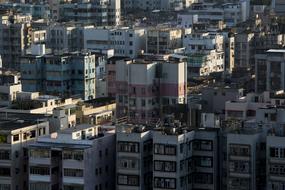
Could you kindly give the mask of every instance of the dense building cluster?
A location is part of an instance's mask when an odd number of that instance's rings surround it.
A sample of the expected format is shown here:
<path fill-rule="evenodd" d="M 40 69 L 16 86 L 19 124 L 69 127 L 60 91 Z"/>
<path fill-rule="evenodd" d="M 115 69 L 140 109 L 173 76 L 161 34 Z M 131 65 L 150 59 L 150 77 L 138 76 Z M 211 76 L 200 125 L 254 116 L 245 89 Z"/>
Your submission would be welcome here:
<path fill-rule="evenodd" d="M 0 0 L 0 190 L 165 190 L 170 189 L 187 190 L 285 190 L 285 0 L 279 0 L 90 0 Z"/>

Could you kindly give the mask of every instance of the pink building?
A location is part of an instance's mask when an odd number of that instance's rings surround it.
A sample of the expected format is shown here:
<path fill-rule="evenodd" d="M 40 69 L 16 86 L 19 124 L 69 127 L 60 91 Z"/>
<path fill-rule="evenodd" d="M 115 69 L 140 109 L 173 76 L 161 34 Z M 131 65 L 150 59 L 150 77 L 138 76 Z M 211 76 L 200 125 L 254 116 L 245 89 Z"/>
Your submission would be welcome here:
<path fill-rule="evenodd" d="M 162 62 L 156 62 L 141 60 L 135 60 L 123 61 L 117 61 L 116 68 L 116 87 L 117 93 L 116 97 L 117 107 L 117 118 L 123 117 L 127 116 L 129 122 L 146 124 L 147 123 L 154 123 L 161 119 L 163 107 L 166 106 L 186 103 L 187 90 L 186 63 L 178 61 Z"/>
<path fill-rule="evenodd" d="M 107 83 L 107 93 L 108 97 L 116 97 L 116 62 L 118 61 L 128 59 L 125 57 L 117 57 L 116 56 L 109 58 L 106 67 L 107 79 L 106 77 Z"/>

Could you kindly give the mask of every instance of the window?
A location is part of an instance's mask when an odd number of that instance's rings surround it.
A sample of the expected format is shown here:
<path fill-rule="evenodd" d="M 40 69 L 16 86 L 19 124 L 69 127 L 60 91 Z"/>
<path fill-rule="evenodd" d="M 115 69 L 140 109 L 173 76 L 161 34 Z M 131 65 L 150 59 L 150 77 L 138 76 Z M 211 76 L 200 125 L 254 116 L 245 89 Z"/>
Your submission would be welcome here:
<path fill-rule="evenodd" d="M 0 170 L 0 176 L 8 177 L 11 176 L 10 169 L 11 168 L 1 167 Z"/>
<path fill-rule="evenodd" d="M 230 155 L 235 156 L 250 156 L 250 146 L 248 145 L 232 144 L 230 144 Z"/>
<path fill-rule="evenodd" d="M 229 165 L 229 168 L 230 172 L 243 173 L 249 173 L 250 171 L 249 167 L 249 163 L 248 161 L 236 160 L 235 161 L 231 161 Z"/>
<path fill-rule="evenodd" d="M 154 180 L 154 187 L 157 188 L 172 189 L 176 189 L 176 179 L 174 178 L 163 178 L 155 177 Z"/>
<path fill-rule="evenodd" d="M 47 150 L 43 149 L 31 149 L 30 152 L 30 157 L 35 158 L 48 158 L 50 157 L 49 150 L 45 149 Z"/>
<path fill-rule="evenodd" d="M 175 172 L 176 170 L 176 162 L 172 161 L 163 161 L 155 160 L 154 163 L 154 169 L 155 171 L 170 172 Z"/>
<path fill-rule="evenodd" d="M 172 155 L 176 155 L 176 146 L 174 145 L 169 145 L 159 144 L 155 144 L 154 147 L 154 153 L 157 154 Z"/>
<path fill-rule="evenodd" d="M 145 99 L 142 99 L 141 102 L 141 106 L 144 107 L 145 107 L 146 104 Z"/>
<path fill-rule="evenodd" d="M 134 159 L 128 158 L 120 158 L 119 161 L 119 168 L 126 169 L 137 169 L 138 167 L 138 162 L 137 160 L 133 158 Z"/>
<path fill-rule="evenodd" d="M 121 152 L 131 152 L 138 153 L 139 151 L 139 143 L 131 142 L 119 141 L 118 144 L 118 151 Z"/>
<path fill-rule="evenodd" d="M 201 167 L 212 167 L 213 165 L 213 159 L 214 158 L 210 157 L 197 156 L 193 158 L 194 161 L 196 166 Z"/>
<path fill-rule="evenodd" d="M 36 132 L 37 131 L 33 130 L 31 131 L 30 132 L 30 138 L 35 138 L 36 136 Z"/>
<path fill-rule="evenodd" d="M 212 145 L 212 141 L 208 140 L 195 140 L 193 143 L 193 148 L 194 150 L 205 151 L 211 151 L 213 149 Z"/>
<path fill-rule="evenodd" d="M 168 155 L 176 155 L 176 146 L 174 145 L 166 145 L 165 148 L 165 154 Z"/>
<path fill-rule="evenodd" d="M 36 175 L 50 175 L 50 169 L 51 168 L 47 167 L 34 166 L 30 167 L 30 173 Z"/>
<path fill-rule="evenodd" d="M 84 158 L 84 154 L 83 156 L 84 152 L 82 151 L 68 150 L 64 150 L 63 155 L 63 159 L 65 160 L 69 159 L 73 160 L 82 161 Z"/>
<path fill-rule="evenodd" d="M 129 175 L 119 174 L 118 177 L 117 182 L 118 180 L 118 185 L 124 185 L 135 186 L 139 186 L 139 176 L 133 175 Z"/>
<path fill-rule="evenodd" d="M 0 150 L 0 160 L 10 160 L 10 150 Z"/>
<path fill-rule="evenodd" d="M 164 145 L 162 144 L 155 144 L 154 147 L 154 153 L 157 154 L 164 154 Z"/>
<path fill-rule="evenodd" d="M 64 171 L 64 176 L 73 177 L 83 177 L 83 170 L 81 169 L 75 169 L 65 168 Z"/>
<path fill-rule="evenodd" d="M 82 185 L 76 185 L 72 184 L 74 185 L 64 185 L 64 188 L 62 189 L 67 190 L 84 190 L 84 186 Z"/>
<path fill-rule="evenodd" d="M 11 186 L 10 188 L 10 184 L 0 184 L 0 190 L 10 190 Z M 45 190 L 44 188 L 43 190 Z M 33 189 L 32 188 L 32 190 L 33 190 Z"/>
<path fill-rule="evenodd" d="M 15 142 L 19 141 L 19 134 L 15 135 L 13 135 L 13 142 Z"/>
<path fill-rule="evenodd" d="M 194 183 L 203 184 L 213 184 L 213 175 L 210 173 L 193 173 L 194 181 Z"/>

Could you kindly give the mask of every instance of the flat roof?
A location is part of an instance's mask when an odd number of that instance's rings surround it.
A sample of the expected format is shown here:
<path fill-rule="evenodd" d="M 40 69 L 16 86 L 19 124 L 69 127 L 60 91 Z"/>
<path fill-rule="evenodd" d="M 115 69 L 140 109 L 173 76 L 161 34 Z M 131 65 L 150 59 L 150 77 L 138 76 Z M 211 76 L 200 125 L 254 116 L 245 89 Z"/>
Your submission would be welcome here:
<path fill-rule="evenodd" d="M 58 133 L 65 134 L 71 134 L 71 133 L 86 129 L 93 127 L 97 127 L 95 125 L 87 124 L 81 124 L 79 125 L 74 126 L 76 127 L 67 128 L 60 131 L 58 131 Z"/>
<path fill-rule="evenodd" d="M 0 130 L 14 130 L 29 126 L 34 125 L 38 123 L 42 123 L 40 122 L 44 120 L 43 119 L 50 117 L 49 116 L 42 114 L 36 114 L 18 113 L 10 113 L 0 112 Z"/>

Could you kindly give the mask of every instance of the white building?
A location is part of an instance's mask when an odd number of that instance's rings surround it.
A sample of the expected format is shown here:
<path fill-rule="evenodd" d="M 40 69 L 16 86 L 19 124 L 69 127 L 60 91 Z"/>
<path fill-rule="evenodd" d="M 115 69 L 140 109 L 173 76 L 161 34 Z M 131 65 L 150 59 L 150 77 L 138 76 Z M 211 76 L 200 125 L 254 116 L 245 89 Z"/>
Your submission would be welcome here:
<path fill-rule="evenodd" d="M 214 190 L 219 189 L 218 178 L 218 147 L 218 130 L 214 129 L 202 129 L 194 131 L 189 131 L 179 132 L 179 128 L 174 128 L 170 126 L 165 126 L 165 130 L 148 130 L 141 126 L 126 125 L 118 127 L 117 140 L 118 145 L 117 152 L 117 177 L 117 189 L 136 189 L 140 190 L 147 189 L 152 189 L 156 190 L 167 189 L 188 190 L 195 189 L 209 189 Z"/>
<path fill-rule="evenodd" d="M 225 119 L 237 119 L 244 120 L 248 119 L 253 118 L 256 116 L 256 111 L 257 109 L 271 105 L 269 95 L 269 93 L 267 92 L 261 95 L 253 93 L 248 93 L 246 96 L 240 97 L 238 99 L 231 101 L 227 101 L 225 105 Z"/>
<path fill-rule="evenodd" d="M 191 34 L 185 35 L 183 39 L 183 47 L 185 47 L 185 54 L 189 56 L 188 63 L 188 78 L 202 76 L 206 76 L 212 73 L 217 72 L 223 72 L 225 69 L 224 45 L 223 47 L 224 37 L 219 34 L 212 34 L 207 32 L 205 33 L 195 33 L 197 32 Z"/>
<path fill-rule="evenodd" d="M 97 49 L 103 50 L 114 49 L 114 56 L 120 56 L 134 58 L 138 56 L 142 51 L 145 47 L 145 29 L 133 28 L 124 27 L 120 28 L 104 28 L 86 27 L 83 32 L 84 38 L 84 49 L 96 50 Z"/>
<path fill-rule="evenodd" d="M 183 28 L 190 28 L 194 26 L 192 25 L 198 22 L 198 15 L 192 15 L 182 14 L 178 14 L 177 17 L 177 23 L 178 27 Z"/>
<path fill-rule="evenodd" d="M 83 27 L 77 26 L 73 24 L 56 23 L 52 23 L 47 27 L 46 32 L 46 44 L 47 48 L 50 48 L 53 52 L 58 53 L 74 51 L 79 51 L 83 48 L 83 44 L 82 33 Z"/>
<path fill-rule="evenodd" d="M 0 106 L 7 106 L 11 104 L 12 102 L 12 101 L 16 100 L 16 95 L 17 93 L 22 91 L 22 87 L 21 83 L 19 79 L 19 75 L 17 73 L 13 73 L 8 71 L 2 71 L 4 72 L 0 72 Z"/>
<path fill-rule="evenodd" d="M 285 50 L 279 49 L 273 50 L 275 49 L 271 49 L 266 52 L 267 53 L 261 54 L 257 54 L 255 57 L 255 91 L 257 92 L 277 90 L 285 90 Z"/>
<path fill-rule="evenodd" d="M 261 139 L 262 137 L 261 132 L 255 131 L 254 130 L 246 132 L 239 132 L 242 134 L 237 133 L 229 133 L 227 136 L 227 189 L 232 190 L 243 190 L 247 189 L 254 190 L 258 190 L 257 186 L 258 184 L 257 180 L 260 173 L 258 173 L 258 167 L 263 167 L 256 162 L 261 161 L 259 151 L 258 149 L 261 143 Z M 259 163 L 262 164 L 262 162 Z"/>
<path fill-rule="evenodd" d="M 75 2 L 77 3 L 71 2 L 63 2 L 58 5 L 60 13 L 59 16 L 59 20 L 64 21 L 73 21 L 88 24 L 94 24 L 97 26 L 116 26 L 120 25 L 121 15 L 121 0 L 84 0 L 80 1 Z"/>
<path fill-rule="evenodd" d="M 30 118 L 28 114 L 24 118 L 26 120 L 17 120 L 17 116 L 15 116 L 11 119 L 12 118 L 0 118 L 0 172 L 0 189 L 11 190 L 24 189 L 28 189 L 28 169 L 27 165 L 28 157 L 27 147 L 30 143 L 34 141 L 40 136 L 49 134 L 49 123 L 45 121 L 38 120 L 34 118 Z"/>
<path fill-rule="evenodd" d="M 158 10 L 167 11 L 178 11 L 191 6 L 191 4 L 196 0 L 162 0 L 164 1 L 158 0 L 149 0 L 151 1 L 143 0 L 121 0 L 122 2 L 122 9 L 126 12 L 131 11 L 129 10 L 134 10 L 138 9 L 148 11 Z"/>
<path fill-rule="evenodd" d="M 274 134 L 267 136 L 266 151 L 266 175 L 267 173 L 266 182 L 266 189 L 270 190 L 281 189 L 285 187 L 285 175 L 284 171 L 285 163 L 284 164 L 285 156 L 285 139 L 284 135 L 277 135 Z"/>
<path fill-rule="evenodd" d="M 71 98 L 63 99 L 60 98 L 55 96 L 43 95 L 39 95 L 39 92 L 17 92 L 15 101 L 9 103 L 9 106 L 4 107 L 0 108 L 1 113 L 2 112 L 15 113 L 21 113 L 42 114 L 52 114 L 54 108 L 55 108 L 72 104 L 75 104 L 80 100 Z"/>
<path fill-rule="evenodd" d="M 37 139 L 36 143 L 29 146 L 29 189 L 34 190 L 67 189 L 88 190 L 101 189 L 114 190 L 115 168 L 115 135 L 113 130 L 105 132 L 100 130 L 98 126 L 86 125 L 80 125 L 73 128 L 69 128 Z"/>
<path fill-rule="evenodd" d="M 117 117 L 127 116 L 130 122 L 143 123 L 157 121 L 161 116 L 161 112 L 163 108 L 169 106 L 169 105 L 182 104 L 186 103 L 187 96 L 187 92 L 186 88 L 187 86 L 186 63 L 182 61 L 171 61 L 162 63 L 142 60 L 132 60 L 124 61 L 124 60 L 116 63 L 116 85 Z"/>
<path fill-rule="evenodd" d="M 201 22 L 215 22 L 217 23 L 221 21 L 225 23 L 227 28 L 228 27 L 232 27 L 239 23 L 244 22 L 249 18 L 250 8 L 250 1 L 248 0 L 240 0 L 240 1 L 232 3 L 216 4 L 218 3 L 208 3 L 206 2 L 193 4 L 191 9 L 187 11 L 190 12 L 188 13 L 194 15 L 197 14 L 198 16 L 198 21 Z"/>

